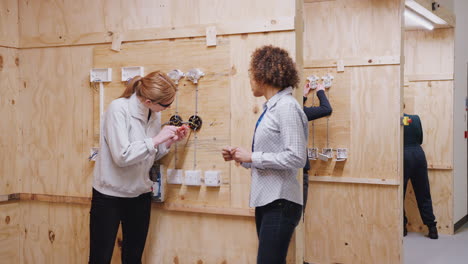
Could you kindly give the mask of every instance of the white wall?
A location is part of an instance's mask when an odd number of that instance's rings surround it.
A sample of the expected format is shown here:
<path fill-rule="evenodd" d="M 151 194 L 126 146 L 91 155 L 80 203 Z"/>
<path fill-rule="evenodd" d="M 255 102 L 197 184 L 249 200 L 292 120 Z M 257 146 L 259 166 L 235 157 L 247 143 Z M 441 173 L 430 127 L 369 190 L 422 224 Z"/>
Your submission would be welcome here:
<path fill-rule="evenodd" d="M 468 0 L 452 0 L 453 4 L 453 9 L 456 16 L 455 45 L 455 81 L 454 104 L 454 224 L 468 214 L 468 195 L 467 150 L 467 139 L 464 138 L 464 131 L 467 130 L 467 113 L 465 110 L 465 100 L 468 88 L 467 84 L 468 60 Z"/>

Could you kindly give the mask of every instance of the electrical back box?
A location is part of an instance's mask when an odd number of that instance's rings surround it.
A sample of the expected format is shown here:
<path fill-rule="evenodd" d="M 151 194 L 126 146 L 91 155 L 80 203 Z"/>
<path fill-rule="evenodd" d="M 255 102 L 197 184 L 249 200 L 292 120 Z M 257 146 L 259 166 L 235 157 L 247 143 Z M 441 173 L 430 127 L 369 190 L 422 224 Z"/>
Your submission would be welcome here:
<path fill-rule="evenodd" d="M 179 169 L 167 169 L 166 177 L 168 185 L 169 184 L 182 184 L 183 182 L 183 170 Z"/>
<path fill-rule="evenodd" d="M 111 82 L 112 80 L 112 68 L 94 68 L 90 70 L 90 82 Z"/>
<path fill-rule="evenodd" d="M 128 81 L 136 76 L 144 76 L 144 67 L 140 66 L 135 66 L 133 67 L 122 67 L 121 70 L 121 81 Z"/>
<path fill-rule="evenodd" d="M 185 170 L 185 175 L 184 184 L 188 186 L 200 186 L 201 184 L 201 171 L 199 170 L 187 170 L 186 172 Z"/>

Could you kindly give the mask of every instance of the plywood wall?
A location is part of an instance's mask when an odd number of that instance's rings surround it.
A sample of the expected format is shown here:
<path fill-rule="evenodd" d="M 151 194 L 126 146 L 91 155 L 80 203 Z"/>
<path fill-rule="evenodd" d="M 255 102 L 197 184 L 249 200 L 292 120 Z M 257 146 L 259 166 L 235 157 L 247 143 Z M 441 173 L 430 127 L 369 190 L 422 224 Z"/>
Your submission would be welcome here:
<path fill-rule="evenodd" d="M 120 54 L 109 50 L 110 43 L 82 45 L 89 34 L 104 34 L 106 38 L 117 32 L 154 28 L 181 28 L 201 24 L 232 22 L 248 33 L 249 21 L 263 19 L 273 24 L 285 17 L 294 19 L 296 10 L 295 1 L 182 1 L 38 1 L 18 0 L 20 27 L 19 45 L 25 49 L 18 50 L 19 64 L 16 107 L 23 110 L 14 114 L 20 125 L 17 129 L 18 133 L 6 133 L 19 142 L 15 161 L 10 170 L 16 170 L 19 192 L 67 196 L 90 197 L 93 163 L 88 161 L 89 149 L 96 145 L 96 92 L 89 82 L 89 69 L 99 66 L 113 67 L 115 82 L 106 86 L 106 104 L 119 95 L 123 88 L 118 76 L 121 66 L 143 65 L 146 72 L 157 69 L 168 71 L 178 67 L 185 71 L 193 67 L 202 68 L 208 74 L 200 83 L 200 114 L 204 119 L 204 126 L 198 135 L 198 167 L 203 170 L 212 169 L 222 170 L 223 187 L 211 189 L 168 186 L 168 204 L 182 210 L 186 206 L 196 206 L 200 212 L 205 207 L 215 208 L 222 215 L 166 211 L 155 205 L 145 255 L 145 261 L 160 263 L 255 263 L 257 243 L 254 221 L 248 202 L 250 183 L 249 171 L 223 161 L 219 151 L 222 146 L 231 144 L 250 147 L 252 131 L 264 99 L 254 99 L 251 94 L 247 71 L 251 52 L 260 45 L 271 44 L 287 48 L 294 58 L 296 51 L 296 34 L 293 27 L 284 32 L 279 32 L 218 36 L 218 46 L 206 48 L 204 38 L 187 38 L 128 43 L 123 43 Z M 87 260 L 89 237 L 89 205 L 36 202 L 22 202 L 16 209 L 23 219 L 20 223 L 19 263 L 83 263 Z M 180 88 L 180 113 L 185 120 L 193 113 L 194 85 L 184 81 Z M 186 169 L 193 167 L 193 134 L 185 149 L 179 148 L 179 155 L 183 157 L 180 167 Z M 118 240 L 114 252 L 114 263 L 120 263 Z M 174 166 L 172 152 L 164 161 L 167 166 Z M 288 258 L 290 264 L 296 259 L 293 251 Z M 173 113 L 173 109 L 162 116 L 165 120 Z M 240 212 L 246 216 L 229 215 L 229 212 Z"/>
<path fill-rule="evenodd" d="M 92 135 L 93 91 L 89 84 L 89 70 L 92 66 L 92 46 L 83 47 L 69 47 L 21 50 L 20 55 L 20 84 L 19 88 L 18 108 L 23 110 L 17 113 L 17 120 L 21 123 L 20 132 L 16 137 L 19 142 L 16 169 L 20 179 L 22 192 L 46 194 L 80 196 L 91 196 L 91 187 L 92 168 L 87 159 L 92 142 Z"/>
<path fill-rule="evenodd" d="M 20 109 L 18 104 L 19 96 L 19 59 L 18 50 L 13 48 L 4 48 L 0 47 L 0 115 L 2 119 L 0 126 L 0 194 L 6 194 L 18 192 L 19 188 L 16 174 L 15 161 L 17 153 L 17 145 L 20 141 L 17 137 L 18 131 L 18 121 L 16 115 Z"/>
<path fill-rule="evenodd" d="M 453 95 L 454 53 L 454 32 L 452 28 L 429 31 L 405 31 L 405 38 L 405 76 L 406 80 L 404 100 L 406 107 L 405 112 L 409 114 L 417 114 L 421 118 L 424 135 L 423 147 L 428 161 L 430 185 L 434 211 L 438 225 L 439 232 L 443 234 L 453 234 Z M 407 196 L 405 206 L 409 221 L 408 230 L 418 232 L 427 232 L 427 227 L 422 224 L 412 187 L 408 187 Z"/>
<path fill-rule="evenodd" d="M 4 0 L 0 2 L 0 46 L 13 47 L 18 47 L 19 41 L 19 32 L 18 9 L 18 0 Z"/>
<path fill-rule="evenodd" d="M 305 76 L 316 75 L 320 77 L 330 72 L 335 78 L 333 85 L 327 92 L 333 111 L 333 116 L 314 121 L 315 130 L 309 125 L 309 146 L 322 148 L 327 146 L 327 122 L 328 126 L 328 147 L 333 148 L 347 148 L 349 158 L 344 162 L 328 161 L 313 161 L 310 173 L 309 199 L 305 216 L 305 260 L 310 263 L 401 263 L 402 238 L 401 155 L 402 137 L 399 119 L 401 112 L 401 70 L 400 61 L 402 36 L 401 21 L 403 0 L 369 1 L 336 0 L 332 1 L 312 1 L 305 4 L 305 42 L 304 46 Z M 344 72 L 337 70 L 341 60 L 344 65 Z M 311 105 L 314 94 L 310 94 L 306 105 Z M 319 105 L 316 96 L 314 105 Z M 384 183 L 379 186 L 372 183 Z"/>
<path fill-rule="evenodd" d="M 0 249 L 1 263 L 19 263 L 20 257 L 20 234 L 21 230 L 20 226 L 21 222 L 20 205 L 17 203 L 10 203 L 6 204 L 0 204 Z"/>

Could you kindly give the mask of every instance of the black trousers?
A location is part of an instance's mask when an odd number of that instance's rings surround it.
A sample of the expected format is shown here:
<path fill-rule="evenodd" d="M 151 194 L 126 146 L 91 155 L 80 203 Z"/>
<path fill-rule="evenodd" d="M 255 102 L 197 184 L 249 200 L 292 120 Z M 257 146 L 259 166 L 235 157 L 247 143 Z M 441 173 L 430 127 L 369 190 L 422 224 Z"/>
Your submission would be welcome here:
<path fill-rule="evenodd" d="M 120 223 L 122 224 L 123 239 L 121 261 L 126 264 L 140 263 L 145 245 L 149 225 L 151 204 L 151 193 L 146 193 L 134 198 L 124 198 L 111 196 L 103 194 L 93 188 L 93 194 L 90 215 L 90 251 L 89 264 L 101 264 L 110 263 L 112 256 L 116 237 Z"/>
<path fill-rule="evenodd" d="M 302 212 L 302 206 L 293 202 L 284 199 L 280 199 L 274 201 L 271 203 L 261 207 L 256 207 L 255 212 L 256 227 L 259 240 L 259 245 L 257 259 L 257 264 L 285 264 L 289 245 L 291 238 L 296 227 L 300 220 Z"/>
<path fill-rule="evenodd" d="M 430 191 L 428 175 L 427 163 L 424 151 L 421 147 L 416 145 L 417 146 L 405 146 L 404 151 L 404 197 L 405 197 L 408 181 L 410 179 L 415 193 L 415 194 L 420 215 L 423 223 L 429 227 L 436 226 L 435 217 L 433 213 L 432 201 Z M 404 224 L 407 224 L 406 214 L 404 214 Z"/>

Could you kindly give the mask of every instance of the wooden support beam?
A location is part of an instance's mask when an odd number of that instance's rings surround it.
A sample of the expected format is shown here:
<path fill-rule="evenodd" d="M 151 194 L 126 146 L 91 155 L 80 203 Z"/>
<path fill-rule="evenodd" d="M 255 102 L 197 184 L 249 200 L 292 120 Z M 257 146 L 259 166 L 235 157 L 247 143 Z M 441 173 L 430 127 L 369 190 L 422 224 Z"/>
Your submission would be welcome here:
<path fill-rule="evenodd" d="M 454 79 L 454 75 L 452 74 L 414 74 L 412 75 L 405 75 L 407 81 L 412 82 L 432 81 L 453 81 Z"/>
<path fill-rule="evenodd" d="M 295 29 L 295 22 L 294 17 L 277 17 L 279 18 L 253 20 L 247 21 L 227 21 L 222 23 L 193 25 L 180 27 L 171 27 L 151 28 L 135 30 L 131 30 L 119 33 L 119 39 L 123 42 L 141 41 L 182 38 L 197 37 L 206 37 L 206 27 L 216 27 L 217 35 L 231 35 L 249 33 L 271 32 L 278 31 L 291 31 Z M 83 45 L 107 43 L 112 43 L 114 38 L 114 32 L 99 32 L 76 35 L 72 33 L 63 36 L 51 35 L 43 35 L 30 37 L 28 36 L 23 36 L 20 41 L 20 48 L 33 48 L 78 45 Z"/>
<path fill-rule="evenodd" d="M 319 182 L 344 183 L 361 184 L 382 185 L 389 185 L 396 186 L 401 185 L 399 181 L 395 179 L 381 179 L 361 178 L 345 177 L 323 176 L 311 176 L 310 178 L 309 176 L 309 181 L 314 182 Z"/>
<path fill-rule="evenodd" d="M 362 66 L 385 65 L 399 65 L 401 60 L 399 56 L 375 56 L 371 57 L 353 58 L 337 59 L 315 60 L 304 60 L 304 68 L 331 68 L 340 66 L 341 67 L 351 67 Z"/>
<path fill-rule="evenodd" d="M 162 209 L 170 211 L 189 212 L 197 213 L 212 214 L 221 215 L 238 216 L 242 216 L 251 217 L 255 216 L 255 212 L 253 209 L 235 208 L 226 208 L 197 205 L 177 204 L 175 203 L 156 203 L 152 206 Z"/>
<path fill-rule="evenodd" d="M 159 203 L 153 202 L 154 207 L 170 211 L 188 212 L 221 215 L 238 216 L 253 217 L 255 214 L 255 210 L 248 208 L 227 208 L 198 205 L 191 205 L 171 203 Z M 14 194 L 0 195 L 0 204 L 15 201 L 33 201 L 55 203 L 72 204 L 91 205 L 91 197 L 64 196 L 64 195 L 35 194 L 32 193 L 16 193 Z"/>

